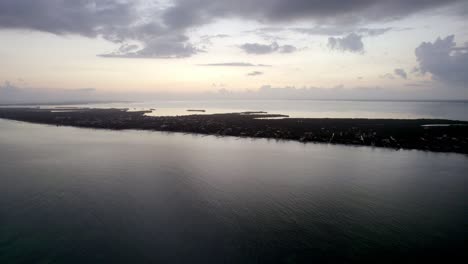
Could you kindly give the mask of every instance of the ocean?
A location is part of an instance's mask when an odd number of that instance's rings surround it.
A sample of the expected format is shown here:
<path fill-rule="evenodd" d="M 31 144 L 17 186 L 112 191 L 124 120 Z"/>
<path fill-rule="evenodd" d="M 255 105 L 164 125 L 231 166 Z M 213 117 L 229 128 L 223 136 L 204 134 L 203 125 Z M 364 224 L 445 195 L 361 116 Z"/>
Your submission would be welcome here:
<path fill-rule="evenodd" d="M 249 111 L 264 111 L 274 114 L 283 114 L 299 118 L 380 118 L 403 119 L 416 119 L 420 118 L 437 119 L 447 119 L 468 121 L 468 101 L 353 101 L 313 100 L 221 100 L 199 101 L 195 100 L 177 101 L 169 101 L 132 102 L 126 102 L 99 104 L 74 104 L 59 106 L 107 108 L 128 108 L 131 110 L 149 110 L 154 109 L 150 115 L 163 116 L 188 115 L 194 113 L 186 111 L 190 109 L 205 110 L 204 114 L 227 113 Z M 47 105 L 41 107 L 57 107 L 57 105 Z"/>
<path fill-rule="evenodd" d="M 468 159 L 466 155 L 360 147 L 227 137 L 218 137 L 142 131 L 112 131 L 50 126 L 0 120 L 0 263 L 313 263 L 361 263 L 365 261 L 384 263 L 408 261 L 443 260 L 450 263 L 449 258 L 466 257 L 468 201 Z M 466 104 L 422 103 L 379 103 L 379 110 L 371 111 L 367 104 L 298 101 L 292 110 L 313 115 L 352 115 L 365 113 L 382 117 L 393 115 L 404 117 L 429 116 L 463 119 L 462 113 L 466 113 Z M 260 104 L 252 102 L 241 110 L 289 111 L 273 103 Z M 174 102 L 175 108 L 216 108 L 216 105 L 201 105 Z M 133 105 L 137 108 L 155 107 L 157 112 L 165 104 Z M 329 105 L 342 104 L 341 108 L 334 108 Z M 229 109 L 241 109 L 230 104 Z"/>

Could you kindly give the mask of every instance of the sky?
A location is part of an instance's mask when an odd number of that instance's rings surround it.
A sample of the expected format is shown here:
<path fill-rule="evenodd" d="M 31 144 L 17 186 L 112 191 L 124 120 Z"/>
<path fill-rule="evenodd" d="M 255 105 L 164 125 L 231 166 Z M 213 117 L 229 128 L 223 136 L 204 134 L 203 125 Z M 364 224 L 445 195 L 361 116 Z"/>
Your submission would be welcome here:
<path fill-rule="evenodd" d="M 107 100 L 184 99 L 248 98 L 261 99 L 438 99 L 468 100 L 468 0 L 348 0 L 255 0 L 159 0 L 0 0 L 0 102 Z"/>

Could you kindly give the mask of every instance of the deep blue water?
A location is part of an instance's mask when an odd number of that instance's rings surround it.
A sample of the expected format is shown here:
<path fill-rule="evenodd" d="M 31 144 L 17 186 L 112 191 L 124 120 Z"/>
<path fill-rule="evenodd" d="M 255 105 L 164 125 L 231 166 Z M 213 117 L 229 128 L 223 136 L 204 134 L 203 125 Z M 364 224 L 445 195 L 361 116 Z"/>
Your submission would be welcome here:
<path fill-rule="evenodd" d="M 190 135 L 134 131 L 117 132 L 37 125 L 0 120 L 0 263 L 310 263 L 388 262 L 413 260 L 417 263 L 440 258 L 446 261 L 459 255 L 466 258 L 468 205 L 467 201 L 468 157 L 463 155 L 298 143 L 248 139 L 206 137 Z"/>

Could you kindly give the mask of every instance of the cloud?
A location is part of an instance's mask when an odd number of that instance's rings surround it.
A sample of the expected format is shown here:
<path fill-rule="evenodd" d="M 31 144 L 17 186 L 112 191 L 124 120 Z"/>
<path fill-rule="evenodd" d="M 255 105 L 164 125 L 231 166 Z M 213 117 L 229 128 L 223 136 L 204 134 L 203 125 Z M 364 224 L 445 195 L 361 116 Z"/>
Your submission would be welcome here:
<path fill-rule="evenodd" d="M 308 28 L 283 28 L 279 27 L 273 28 L 261 28 L 250 32 L 252 32 L 262 37 L 272 32 L 285 32 L 289 31 L 309 35 L 331 36 L 328 41 L 328 45 L 331 49 L 354 52 L 364 52 L 364 45 L 361 38 L 368 37 L 376 37 L 391 31 L 396 31 L 409 30 L 406 28 L 394 28 L 390 27 L 382 28 L 375 28 L 357 27 L 354 25 L 342 26 L 344 25 L 321 25 Z M 256 45 L 251 48 L 259 48 L 266 53 L 268 50 L 273 53 L 274 47 L 273 45 Z M 292 46 L 290 47 L 292 53 L 298 49 Z"/>
<path fill-rule="evenodd" d="M 352 33 L 342 38 L 329 37 L 328 42 L 328 47 L 333 50 L 346 51 L 352 52 L 355 53 L 363 53 L 364 51 L 364 45 L 362 41 L 362 36 L 358 35 L 354 33 Z"/>
<path fill-rule="evenodd" d="M 392 74 L 390 73 L 386 73 L 388 74 L 385 74 L 378 77 L 382 79 L 387 79 L 394 80 L 395 78 L 396 77 Z"/>
<path fill-rule="evenodd" d="M 254 71 L 249 73 L 248 72 L 247 76 L 257 76 L 262 75 L 265 73 L 258 71 Z"/>
<path fill-rule="evenodd" d="M 349 32 L 349 30 L 340 26 L 314 26 L 316 27 L 306 28 L 291 28 L 290 30 L 303 34 L 312 35 L 336 36 L 340 36 L 345 34 Z"/>
<path fill-rule="evenodd" d="M 125 28 L 110 32 L 102 36 L 110 41 L 120 44 L 120 48 L 113 52 L 98 55 L 102 57 L 121 58 L 183 58 L 191 56 L 204 51 L 203 49 L 196 47 L 184 33 L 180 31 L 173 31 L 157 23 L 146 23 Z"/>
<path fill-rule="evenodd" d="M 30 88 L 25 88 L 19 87 L 9 82 L 5 82 L 4 85 L 0 84 L 0 103 L 47 103 L 62 102 L 67 101 L 67 102 L 90 101 L 97 100 L 96 96 L 97 90 L 93 88 L 71 89 L 52 89 Z"/>
<path fill-rule="evenodd" d="M 270 45 L 266 45 L 255 43 L 247 43 L 242 45 L 241 44 L 240 48 L 249 54 L 267 54 L 275 52 L 278 48 L 278 44 L 276 43 L 274 43 Z"/>
<path fill-rule="evenodd" d="M 267 45 L 255 43 L 247 43 L 240 46 L 241 49 L 245 52 L 249 54 L 255 54 L 259 55 L 266 54 L 277 53 L 275 52 L 282 53 L 291 53 L 296 52 L 297 48 L 291 45 L 284 45 L 282 46 L 275 42 L 271 44 Z"/>
<path fill-rule="evenodd" d="M 149 58 L 178 58 L 191 56 L 202 51 L 191 44 L 184 30 L 176 30 L 169 28 L 157 17 L 161 15 L 160 6 L 154 6 L 150 1 L 142 0 L 135 1 L 123 0 L 34 0 L 1 0 L 0 5 L 0 28 L 33 30 L 62 35 L 73 34 L 88 37 L 96 37 L 100 36 L 109 41 L 120 44 L 120 48 L 112 52 L 100 55 L 102 57 Z"/>
<path fill-rule="evenodd" d="M 384 79 L 395 80 L 397 76 L 403 79 L 408 79 L 408 75 L 404 69 L 400 69 L 398 68 L 394 70 L 393 74 L 391 73 L 387 73 L 383 75 L 379 76 L 379 78 Z"/>
<path fill-rule="evenodd" d="M 444 1 L 436 0 L 417 1 L 391 0 L 350 0 L 346 1 L 338 0 L 320 1 L 322 0 L 259 0 L 255 1 L 247 0 L 240 0 L 233 2 L 230 0 L 200 0 L 196 1 L 190 0 L 177 0 L 173 6 L 164 14 L 164 19 L 170 27 L 181 28 L 188 27 L 199 24 L 205 24 L 210 22 L 217 18 L 238 17 L 262 21 L 277 22 L 304 19 L 310 19 L 320 22 L 325 22 L 329 24 L 340 24 L 345 25 L 350 23 L 384 21 L 392 20 L 425 10 L 440 7 L 452 5 L 458 3 L 463 3 L 463 0 L 448 0 Z"/>
<path fill-rule="evenodd" d="M 90 92 L 95 92 L 98 90 L 95 88 L 79 88 L 81 89 L 76 89 L 68 90 L 68 91 L 83 92 L 87 92 L 92 93 Z"/>
<path fill-rule="evenodd" d="M 297 51 L 297 48 L 295 46 L 291 45 L 282 45 L 284 46 L 280 46 L 279 51 L 281 53 L 292 53 Z"/>
<path fill-rule="evenodd" d="M 421 90 L 416 89 L 410 90 L 406 88 L 405 89 L 388 89 L 376 86 L 362 87 L 346 87 L 343 85 L 339 85 L 332 87 L 316 87 L 312 86 L 306 87 L 296 87 L 292 86 L 282 87 L 276 87 L 269 85 L 265 85 L 260 88 L 261 89 L 245 91 L 225 91 L 222 93 L 217 93 L 212 95 L 212 97 L 223 99 L 231 98 L 240 99 L 320 99 L 333 100 L 340 99 L 344 100 L 353 99 L 358 100 L 387 99 L 396 99 L 421 98 Z M 400 92 L 395 93 L 396 90 Z M 428 96 L 425 92 L 424 95 Z"/>
<path fill-rule="evenodd" d="M 241 62 L 230 62 L 226 63 L 218 63 L 202 64 L 198 64 L 198 66 L 202 66 L 217 67 L 271 67 L 271 65 L 261 64 L 256 64 Z"/>
<path fill-rule="evenodd" d="M 382 35 L 393 30 L 403 30 L 390 27 L 382 28 L 370 28 L 350 26 L 344 26 L 334 25 L 332 26 L 317 26 L 310 28 L 293 28 L 292 30 L 303 34 L 312 35 L 324 35 L 331 36 L 328 40 L 328 47 L 333 50 L 346 51 L 357 53 L 364 53 L 364 44 L 361 38 L 368 37 L 374 37 Z"/>
<path fill-rule="evenodd" d="M 310 35 L 338 36 L 341 36 L 349 34 L 354 33 L 365 36 L 377 36 L 382 35 L 394 29 L 390 27 L 384 28 L 369 28 L 349 26 L 336 25 L 326 26 L 320 25 L 322 26 L 317 26 L 309 28 L 290 28 L 290 30 L 300 33 Z"/>
<path fill-rule="evenodd" d="M 20 29 L 40 31 L 60 35 L 74 34 L 89 37 L 101 37 L 122 46 L 116 50 L 103 55 L 105 57 L 152 58 L 175 58 L 188 57 L 203 51 L 187 37 L 192 29 L 226 18 L 240 18 L 268 23 L 287 22 L 295 20 L 305 20 L 323 25 L 333 25 L 346 26 L 394 20 L 423 11 L 444 7 L 446 14 L 467 15 L 468 3 L 464 0 L 428 0 L 424 1 L 388 0 L 330 0 L 326 1 L 316 0 L 239 0 L 235 2 L 228 0 L 174 0 L 173 2 L 145 0 L 3 0 L 0 3 L 0 29 Z M 381 34 L 379 31 L 357 33 L 363 35 Z M 289 46 L 285 51 L 292 51 Z M 452 11 L 456 7 L 457 12 Z"/>
<path fill-rule="evenodd" d="M 419 47 L 416 48 L 415 52 L 419 65 L 419 71 L 423 74 L 430 73 L 434 79 L 440 81 L 458 85 L 468 88 L 468 44 L 461 46 L 457 46 L 454 35 L 450 35 L 445 38 L 439 38 L 433 42 L 422 42 Z"/>
<path fill-rule="evenodd" d="M 228 38 L 232 36 L 225 34 L 217 34 L 215 35 L 204 35 L 200 37 L 200 42 L 203 44 L 207 45 L 211 45 L 213 44 L 212 41 L 214 39 L 219 39 Z"/>
<path fill-rule="evenodd" d="M 284 36 L 281 36 L 277 33 L 281 32 L 285 32 L 288 31 L 288 28 L 278 27 L 263 27 L 258 29 L 245 31 L 242 33 L 253 34 L 254 34 L 263 39 L 267 41 L 282 41 L 286 39 Z"/>
<path fill-rule="evenodd" d="M 381 87 L 379 86 L 357 86 L 350 87 L 342 85 L 337 85 L 333 87 L 305 86 L 307 87 L 282 86 L 282 87 L 267 85 L 262 86 L 261 89 L 241 91 L 224 91 L 224 93 L 214 93 L 205 95 L 204 97 L 220 99 L 280 99 L 311 99 L 340 100 L 450 100 L 463 98 L 467 98 L 466 92 L 458 90 L 453 90 L 449 92 L 436 86 L 435 87 L 433 82 L 426 82 L 422 81 L 420 86 Z"/>
<path fill-rule="evenodd" d="M 19 92 L 19 89 L 15 86 L 10 83 L 11 82 L 6 81 L 3 85 L 0 85 L 0 95 L 4 96 L 5 97 L 11 94 L 13 94 Z"/>
<path fill-rule="evenodd" d="M 188 43 L 188 38 L 183 35 L 170 35 L 168 36 L 156 37 L 150 40 L 147 40 L 144 47 L 140 48 L 139 46 L 134 44 L 132 45 L 124 43 L 118 50 L 107 54 L 101 54 L 100 57 L 117 58 L 182 58 L 189 57 L 200 52 L 204 52 L 204 50 L 194 47 L 192 44 Z"/>
<path fill-rule="evenodd" d="M 399 100 L 423 99 L 432 100 L 450 100 L 467 98 L 467 94 L 465 90 L 461 89 L 451 89 L 448 93 L 447 89 L 439 89 L 442 88 L 433 85 L 437 82 L 427 81 L 418 82 L 406 84 L 402 87 L 389 87 L 369 86 L 347 87 L 343 85 L 339 85 L 332 87 L 319 87 L 315 86 L 299 87 L 290 86 L 284 87 L 277 87 L 266 85 L 254 90 L 246 89 L 242 90 L 238 89 L 230 90 L 226 89 L 224 84 L 212 85 L 215 90 L 204 92 L 159 92 L 155 91 L 145 92 L 138 92 L 134 91 L 124 92 L 111 92 L 99 91 L 92 89 L 77 89 L 73 90 L 57 89 L 35 88 L 20 88 L 8 82 L 0 86 L 0 104 L 10 104 L 31 103 L 38 104 L 65 103 L 69 104 L 73 103 L 123 101 L 174 100 L 184 100 L 197 99 L 201 100 L 232 99 L 320 99 L 335 100 L 339 99 L 346 100 L 352 99 L 359 100 L 377 100 L 381 99 L 388 100 L 392 99 Z"/>
<path fill-rule="evenodd" d="M 395 69 L 394 72 L 394 74 L 404 79 L 407 79 L 408 77 L 408 76 L 405 70 L 403 69 Z"/>
<path fill-rule="evenodd" d="M 412 87 L 428 87 L 432 85 L 432 81 L 427 81 L 428 80 L 424 81 L 420 81 L 416 82 L 406 83 L 405 86 Z"/>
<path fill-rule="evenodd" d="M 384 34 L 394 29 L 390 27 L 386 27 L 388 28 L 360 28 L 356 30 L 357 33 L 362 35 L 373 36 L 379 36 Z"/>
<path fill-rule="evenodd" d="M 19 29 L 24 29 L 42 31 L 60 35 L 67 34 L 77 34 L 85 36 L 94 37 L 106 31 L 110 31 L 114 28 L 124 27 L 133 21 L 136 11 L 134 5 L 130 2 L 108 0 L 98 1 L 75 0 L 71 1 L 63 0 L 59 1 L 55 0 L 2 0 L 0 3 L 0 28 Z"/>

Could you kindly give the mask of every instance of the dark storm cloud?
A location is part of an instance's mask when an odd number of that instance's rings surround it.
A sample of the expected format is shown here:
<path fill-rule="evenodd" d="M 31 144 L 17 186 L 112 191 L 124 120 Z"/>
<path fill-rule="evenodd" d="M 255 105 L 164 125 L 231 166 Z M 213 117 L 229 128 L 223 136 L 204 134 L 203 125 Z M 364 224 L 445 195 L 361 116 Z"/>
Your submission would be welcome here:
<path fill-rule="evenodd" d="M 200 64 L 197 66 L 201 66 L 218 67 L 271 67 L 271 65 L 261 64 L 256 64 L 241 62 L 230 62 L 226 63 L 216 63 L 204 64 Z"/>
<path fill-rule="evenodd" d="M 183 31 L 178 31 L 168 28 L 163 24 L 152 20 L 157 11 L 146 14 L 141 13 L 137 8 L 145 1 L 109 0 L 6 0 L 1 0 L 0 5 L 0 28 L 35 30 L 61 35 L 66 34 L 75 34 L 90 37 L 101 36 L 105 39 L 122 45 L 119 49 L 108 54 L 99 55 L 103 57 L 155 58 L 169 58 L 188 57 L 200 51 L 190 43 Z"/>
<path fill-rule="evenodd" d="M 415 0 L 411 1 L 403 0 L 324 0 L 237 0 L 176 0 L 169 4 L 145 0 L 0 0 L 0 28 L 35 30 L 61 35 L 66 34 L 75 34 L 91 37 L 101 36 L 106 39 L 122 45 L 119 49 L 103 56 L 108 57 L 153 58 L 177 58 L 191 56 L 201 51 L 187 37 L 188 30 L 221 19 L 234 17 L 271 23 L 302 19 L 327 25 L 343 26 L 393 20 L 431 8 L 457 6 L 457 10 L 467 10 L 467 0 Z M 365 33 L 370 35 L 381 33 L 377 31 Z M 467 12 L 456 12 L 465 16 Z M 357 34 L 365 35 L 363 31 Z M 286 51 L 292 51 L 290 46 Z"/>
<path fill-rule="evenodd" d="M 29 29 L 59 34 L 78 34 L 86 36 L 95 36 L 103 31 L 109 30 L 127 25 L 133 21 L 135 14 L 134 6 L 129 2 L 110 0 L 95 1 L 83 0 L 2 0 L 0 3 L 0 28 L 21 29 Z"/>
<path fill-rule="evenodd" d="M 256 54 L 258 55 L 276 53 L 291 53 L 296 52 L 297 48 L 291 45 L 279 45 L 278 43 L 274 42 L 272 44 L 264 45 L 266 44 L 252 43 L 247 43 L 240 46 L 241 49 L 245 52 L 249 54 Z"/>
<path fill-rule="evenodd" d="M 432 75 L 433 79 L 463 86 L 468 89 L 468 43 L 463 46 L 457 47 L 454 34 L 444 38 L 439 38 L 433 42 L 423 42 L 415 51 L 416 56 L 419 63 L 419 71 L 423 74 L 429 73 Z"/>
<path fill-rule="evenodd" d="M 363 53 L 364 51 L 364 45 L 362 41 L 362 36 L 358 35 L 354 33 L 352 33 L 342 38 L 329 37 L 328 42 L 328 47 L 333 50 L 346 51 L 357 53 Z"/>
<path fill-rule="evenodd" d="M 163 17 L 167 25 L 176 28 L 185 28 L 210 22 L 214 19 L 234 16 L 257 20 L 275 22 L 299 19 L 311 19 L 332 24 L 347 24 L 361 22 L 386 21 L 400 18 L 413 13 L 437 7 L 446 6 L 458 3 L 463 3 L 463 0 L 448 0 L 444 1 L 436 0 L 415 0 L 411 1 L 403 0 L 330 0 L 326 1 L 318 0 L 259 0 L 255 1 L 247 0 L 240 0 L 236 1 L 228 0 L 176 0 L 174 6 L 167 10 Z"/>

